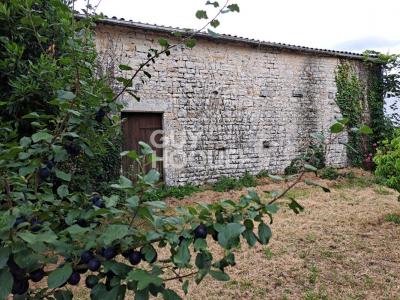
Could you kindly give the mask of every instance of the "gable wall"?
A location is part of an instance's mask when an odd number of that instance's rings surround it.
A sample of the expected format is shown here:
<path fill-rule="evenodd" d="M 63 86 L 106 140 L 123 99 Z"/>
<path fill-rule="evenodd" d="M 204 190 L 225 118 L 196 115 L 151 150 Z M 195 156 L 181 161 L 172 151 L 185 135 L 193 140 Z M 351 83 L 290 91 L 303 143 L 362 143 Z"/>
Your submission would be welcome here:
<path fill-rule="evenodd" d="M 273 173 L 282 173 L 294 158 L 301 154 L 310 141 L 310 134 L 314 132 L 327 132 L 334 119 L 340 117 L 340 111 L 334 100 L 336 91 L 335 72 L 340 60 L 334 57 L 325 57 L 296 52 L 288 52 L 265 48 L 257 48 L 245 44 L 200 40 L 194 49 L 179 47 L 172 50 L 170 57 L 162 56 L 147 70 L 152 76 L 151 80 L 142 74 L 133 84 L 142 101 L 138 102 L 128 94 L 124 94 L 122 99 L 127 111 L 144 111 L 163 112 L 164 142 L 164 171 L 166 183 L 172 185 L 190 182 L 198 184 L 216 180 L 220 176 L 238 177 L 248 170 L 254 174 L 265 169 Z M 96 40 L 101 64 L 110 75 L 118 76 L 118 65 L 122 63 L 136 68 L 145 60 L 150 47 L 159 48 L 157 40 L 163 34 L 107 25 L 98 25 Z M 347 165 L 346 150 L 343 145 L 336 143 L 328 151 L 327 160 L 330 165 L 342 167 Z M 354 61 L 363 79 L 368 71 L 362 63 Z M 345 135 L 340 141 L 347 141 Z M 300 93 L 304 97 L 294 97 Z"/>

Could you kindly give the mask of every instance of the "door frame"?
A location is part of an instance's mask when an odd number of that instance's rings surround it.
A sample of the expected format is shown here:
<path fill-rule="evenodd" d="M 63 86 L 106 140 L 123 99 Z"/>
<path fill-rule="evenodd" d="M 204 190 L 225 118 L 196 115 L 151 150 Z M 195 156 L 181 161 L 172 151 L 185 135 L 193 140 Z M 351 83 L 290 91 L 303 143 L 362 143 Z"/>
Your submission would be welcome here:
<path fill-rule="evenodd" d="M 164 132 L 165 128 L 165 117 L 164 115 L 165 111 L 163 110 L 144 110 L 124 109 L 120 112 L 121 122 L 121 130 L 123 131 L 123 126 L 122 122 L 126 115 L 135 114 L 157 114 L 161 116 L 161 129 L 163 132 L 163 137 L 165 136 Z M 165 150 L 165 145 L 163 142 L 162 155 L 162 175 L 163 175 L 159 182 L 161 182 L 165 183 L 166 181 L 166 167 L 164 162 Z M 122 167 L 122 163 L 121 165 L 121 174 L 123 170 Z M 123 132 L 122 133 L 123 136 Z"/>

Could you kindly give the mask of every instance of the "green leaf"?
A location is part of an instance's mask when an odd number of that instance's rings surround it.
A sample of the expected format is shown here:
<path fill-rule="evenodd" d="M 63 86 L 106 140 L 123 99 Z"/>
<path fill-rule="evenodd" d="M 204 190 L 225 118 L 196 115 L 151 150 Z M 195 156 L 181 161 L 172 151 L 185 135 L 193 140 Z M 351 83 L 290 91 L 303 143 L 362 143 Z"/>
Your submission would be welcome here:
<path fill-rule="evenodd" d="M 34 172 L 35 171 L 35 167 L 33 166 L 26 166 L 28 167 L 23 167 L 19 169 L 19 176 L 25 176 Z"/>
<path fill-rule="evenodd" d="M 40 242 L 52 243 L 53 242 L 57 240 L 57 236 L 54 232 L 50 231 L 39 233 L 34 234 L 30 232 L 26 231 L 27 232 L 22 232 L 18 233 L 18 236 L 29 244 L 34 244 Z"/>
<path fill-rule="evenodd" d="M 167 48 L 169 46 L 169 42 L 165 39 L 164 38 L 160 38 L 158 41 L 160 45 L 161 46 Z"/>
<path fill-rule="evenodd" d="M 31 138 L 27 137 L 22 137 L 20 140 L 20 144 L 22 147 L 26 147 L 30 145 L 32 141 Z"/>
<path fill-rule="evenodd" d="M 216 18 L 214 21 L 213 19 L 210 23 L 211 26 L 215 28 L 219 26 L 220 24 L 220 23 Z"/>
<path fill-rule="evenodd" d="M 85 228 L 75 224 L 65 229 L 65 231 L 66 231 L 72 235 L 77 235 L 84 234 L 90 230 L 90 228 Z"/>
<path fill-rule="evenodd" d="M 194 48 L 197 42 L 195 39 L 187 39 L 185 42 L 185 46 L 189 48 Z"/>
<path fill-rule="evenodd" d="M 99 238 L 103 241 L 105 245 L 109 245 L 114 241 L 123 238 L 129 234 L 129 226 L 127 225 L 117 224 L 113 224 L 108 226 L 104 232 Z"/>
<path fill-rule="evenodd" d="M 275 204 L 268 204 L 270 205 L 266 205 L 265 208 L 266 210 L 272 214 L 274 214 L 278 212 L 279 208 L 279 206 Z"/>
<path fill-rule="evenodd" d="M 153 284 L 156 286 L 161 286 L 163 282 L 161 278 L 146 271 L 141 269 L 135 269 L 130 272 L 129 272 L 127 277 L 129 281 L 130 280 L 136 281 L 138 282 L 137 287 L 138 290 L 142 290 L 146 288 L 151 284 Z"/>
<path fill-rule="evenodd" d="M 239 13 L 240 11 L 239 6 L 236 4 L 231 4 L 226 7 L 232 12 L 237 12 Z"/>
<path fill-rule="evenodd" d="M 168 300 L 181 300 L 182 298 L 174 291 L 170 289 L 166 289 L 162 292 L 163 296 L 163 299 Z"/>
<path fill-rule="evenodd" d="M 57 290 L 56 292 L 55 290 L 54 296 L 56 299 L 57 300 L 71 300 L 73 299 L 73 295 L 71 291 L 67 290 Z"/>
<path fill-rule="evenodd" d="M 136 209 L 138 207 L 139 203 L 139 197 L 135 195 L 135 196 L 130 197 L 126 199 L 126 201 L 128 205 L 131 209 Z"/>
<path fill-rule="evenodd" d="M 362 125 L 359 129 L 359 131 L 361 134 L 365 134 L 368 135 L 373 134 L 373 130 L 370 127 L 366 125 Z"/>
<path fill-rule="evenodd" d="M 272 231 L 271 231 L 270 227 L 263 222 L 261 222 L 258 227 L 258 234 L 260 243 L 264 245 L 268 244 L 269 241 L 272 235 Z"/>
<path fill-rule="evenodd" d="M 322 188 L 323 191 L 326 192 L 330 192 L 330 189 L 329 188 L 318 183 L 308 179 L 304 180 L 304 181 L 307 185 L 316 186 Z"/>
<path fill-rule="evenodd" d="M 153 154 L 154 151 L 153 150 L 151 147 L 151 146 L 144 142 L 140 141 L 138 142 L 140 143 L 138 143 L 140 147 L 141 153 L 143 153 L 145 155 L 149 155 Z"/>
<path fill-rule="evenodd" d="M 268 174 L 268 177 L 275 181 L 282 181 L 285 179 L 281 177 L 282 176 L 272 175 Z"/>
<path fill-rule="evenodd" d="M 112 184 L 111 187 L 118 189 L 125 189 L 132 188 L 133 186 L 132 181 L 124 176 L 121 175 L 119 179 L 119 184 Z"/>
<path fill-rule="evenodd" d="M 48 277 L 48 287 L 51 288 L 55 288 L 59 287 L 64 284 L 68 280 L 71 275 L 73 271 L 71 263 L 66 263 L 65 265 L 60 268 L 58 268 L 51 272 Z"/>
<path fill-rule="evenodd" d="M 255 235 L 252 230 L 248 230 L 247 228 L 242 234 L 243 236 L 246 240 L 249 246 L 252 247 L 256 244 L 257 240 L 256 236 Z"/>
<path fill-rule="evenodd" d="M 209 272 L 211 276 L 215 279 L 219 281 L 229 281 L 230 279 L 229 275 L 221 271 L 210 270 Z"/>
<path fill-rule="evenodd" d="M 197 17 L 195 18 L 202 19 L 208 19 L 207 12 L 204 10 L 198 10 L 195 15 Z"/>
<path fill-rule="evenodd" d="M 32 135 L 32 141 L 35 143 L 42 141 L 51 142 L 53 135 L 50 134 L 46 132 L 38 132 Z"/>
<path fill-rule="evenodd" d="M 57 188 L 57 194 L 62 198 L 63 198 L 69 195 L 69 193 L 68 186 L 64 185 L 62 185 Z"/>
<path fill-rule="evenodd" d="M 245 229 L 245 228 L 242 224 L 236 223 L 229 223 L 220 227 L 221 227 L 218 234 L 218 241 L 222 247 L 226 248 L 224 249 L 229 249 L 237 245 L 239 236 Z"/>
<path fill-rule="evenodd" d="M 304 164 L 304 168 L 307 170 L 314 172 L 316 172 L 318 169 L 315 167 L 309 164 Z"/>
<path fill-rule="evenodd" d="M 339 133 L 343 131 L 345 127 L 344 126 L 344 125 L 338 122 L 334 124 L 330 127 L 330 132 L 333 133 Z"/>
<path fill-rule="evenodd" d="M 191 256 L 188 246 L 189 246 L 189 241 L 187 240 L 183 240 L 180 245 L 177 252 L 173 257 L 173 261 L 178 267 L 182 268 L 186 266 L 189 263 Z"/>
<path fill-rule="evenodd" d="M 13 284 L 13 278 L 8 268 L 5 268 L 0 270 L 0 299 L 7 299 L 7 298 L 11 292 Z"/>
<path fill-rule="evenodd" d="M 187 295 L 188 291 L 189 284 L 189 280 L 185 280 L 182 285 L 182 289 L 185 295 Z"/>
<path fill-rule="evenodd" d="M 133 68 L 128 65 L 120 64 L 119 67 L 120 70 L 124 71 L 128 71 L 133 70 L 131 69 Z"/>
<path fill-rule="evenodd" d="M 294 213 L 295 211 L 295 214 L 299 214 L 300 212 L 304 211 L 304 207 L 299 204 L 295 199 L 291 198 L 291 201 L 288 206 L 289 206 L 289 208 L 293 210 Z"/>
<path fill-rule="evenodd" d="M 149 291 L 146 287 L 146 289 L 136 291 L 135 294 L 134 300 L 148 300 L 149 298 Z"/>
<path fill-rule="evenodd" d="M 165 202 L 163 201 L 148 201 L 144 203 L 144 205 L 158 209 L 165 209 L 167 206 Z"/>
<path fill-rule="evenodd" d="M 212 5 L 216 8 L 219 7 L 219 3 L 216 1 L 210 2 L 212 1 L 208 1 L 207 0 L 206 5 Z"/>
<path fill-rule="evenodd" d="M 160 177 L 160 176 L 159 172 L 153 169 L 151 169 L 143 178 L 144 183 L 149 184 L 147 185 L 152 185 L 158 182 Z"/>
<path fill-rule="evenodd" d="M 141 252 L 143 256 L 144 255 L 146 261 L 152 261 L 157 254 L 157 253 L 153 246 L 148 244 L 141 248 Z"/>
<path fill-rule="evenodd" d="M 65 181 L 68 181 L 68 183 L 71 179 L 71 174 L 67 173 L 64 172 L 58 169 L 56 169 L 55 172 L 56 176 L 61 179 Z"/>
<path fill-rule="evenodd" d="M 206 250 L 207 248 L 207 243 L 205 239 L 196 239 L 193 246 L 196 251 Z"/>
<path fill-rule="evenodd" d="M 9 258 L 10 252 L 10 248 L 8 247 L 4 247 L 0 248 L 0 269 L 1 269 L 7 265 L 7 262 Z M 1 296 L 0 298 L 1 300 Z"/>
<path fill-rule="evenodd" d="M 207 29 L 208 34 L 214 37 L 218 37 L 218 34 L 215 32 L 209 29 Z"/>
<path fill-rule="evenodd" d="M 69 91 L 62 90 L 58 90 L 60 91 L 57 91 L 57 98 L 62 100 L 66 100 L 68 101 L 73 100 L 76 96 L 75 94 Z"/>

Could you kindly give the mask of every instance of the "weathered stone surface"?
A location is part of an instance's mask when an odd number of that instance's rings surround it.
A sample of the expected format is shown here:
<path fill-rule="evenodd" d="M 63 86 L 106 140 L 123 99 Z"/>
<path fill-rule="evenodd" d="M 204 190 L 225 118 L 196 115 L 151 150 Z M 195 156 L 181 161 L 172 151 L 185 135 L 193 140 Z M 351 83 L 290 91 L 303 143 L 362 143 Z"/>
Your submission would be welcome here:
<path fill-rule="evenodd" d="M 176 185 L 189 182 L 198 183 L 213 181 L 222 176 L 238 177 L 248 170 L 254 174 L 265 169 L 273 173 L 282 173 L 294 158 L 300 155 L 310 143 L 310 134 L 316 132 L 327 133 L 334 120 L 342 116 L 334 98 L 336 93 L 335 72 L 340 60 L 334 57 L 312 55 L 305 53 L 281 51 L 265 48 L 255 48 L 246 44 L 200 40 L 195 48 L 175 47 L 169 57 L 161 56 L 154 65 L 146 69 L 152 76 L 151 80 L 142 74 L 133 84 L 142 101 L 137 101 L 127 94 L 123 95 L 122 99 L 127 111 L 144 111 L 163 112 L 165 180 L 167 184 Z M 107 25 L 98 25 L 96 41 L 102 67 L 113 76 L 120 76 L 117 66 L 121 63 L 137 68 L 147 57 L 147 51 L 150 47 L 159 48 L 157 41 L 161 34 Z M 346 135 L 328 148 L 327 159 L 328 164 L 339 167 L 347 166 L 346 148 L 341 143 L 347 141 Z M 360 62 L 352 61 L 363 79 L 369 70 Z"/>

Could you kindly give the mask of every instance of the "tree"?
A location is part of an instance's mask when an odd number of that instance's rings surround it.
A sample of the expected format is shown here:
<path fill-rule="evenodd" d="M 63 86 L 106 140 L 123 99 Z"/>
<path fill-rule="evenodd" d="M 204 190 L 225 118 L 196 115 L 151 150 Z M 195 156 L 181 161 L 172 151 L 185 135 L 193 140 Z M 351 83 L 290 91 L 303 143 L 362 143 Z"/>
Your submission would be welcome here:
<path fill-rule="evenodd" d="M 133 290 L 136 299 L 147 299 L 150 295 L 161 295 L 166 299 L 180 299 L 175 291 L 168 289 L 168 282 L 175 279 L 183 281 L 182 289 L 186 294 L 191 276 L 199 284 L 206 275 L 222 281 L 230 279 L 225 268 L 235 265 L 234 250 L 243 239 L 251 246 L 269 243 L 272 233 L 264 217 L 271 217 L 278 209 L 276 202 L 300 181 L 306 171 L 315 171 L 314 166 L 302 164 L 298 178 L 283 191 L 272 192 L 272 199 L 267 202 L 251 191 L 238 202 L 227 200 L 211 204 L 177 208 L 171 216 L 164 201 L 144 201 L 143 194 L 157 183 L 160 175 L 154 170 L 140 175 L 135 183 L 122 176 L 110 186 L 115 191 L 108 194 L 100 193 L 94 179 L 83 185 L 81 181 L 95 172 L 84 172 L 93 166 L 93 160 L 104 155 L 104 147 L 121 125 L 117 112 L 122 108 L 115 101 L 122 92 L 114 94 L 103 78 L 96 75 L 96 55 L 93 39 L 94 18 L 88 16 L 77 20 L 68 5 L 58 0 L 7 0 L 0 3 L 0 137 L 0 189 L 0 299 L 4 299 L 11 293 L 33 299 L 73 299 L 69 286 L 83 283 L 82 275 L 86 273 L 85 286 L 91 290 L 91 299 L 124 299 L 127 290 Z M 131 151 L 120 153 L 139 163 L 147 163 L 153 159 L 153 152 L 147 144 L 141 144 L 141 154 Z M 160 49 L 151 52 L 148 60 L 136 72 L 144 72 L 144 66 L 163 54 L 168 55 L 172 45 L 160 39 Z M 217 9 L 219 13 L 239 10 L 238 6 L 227 2 L 220 9 L 218 2 L 206 2 Z M 225 250 L 222 258 L 215 257 L 208 247 L 209 242 L 217 243 Z M 193 32 L 182 37 L 187 47 L 194 46 Z M 297 213 L 303 208 L 293 198 L 288 206 Z M 133 79 L 119 79 L 124 83 L 123 91 L 128 91 Z M 42 288 L 30 288 L 32 282 L 41 282 Z M 198 11 L 196 17 L 207 18 L 206 11 Z M 215 27 L 219 24 L 216 17 L 207 22 Z M 164 258 L 158 253 L 162 247 L 167 254 Z M 275 180 L 285 180 L 278 176 L 270 176 Z"/>

